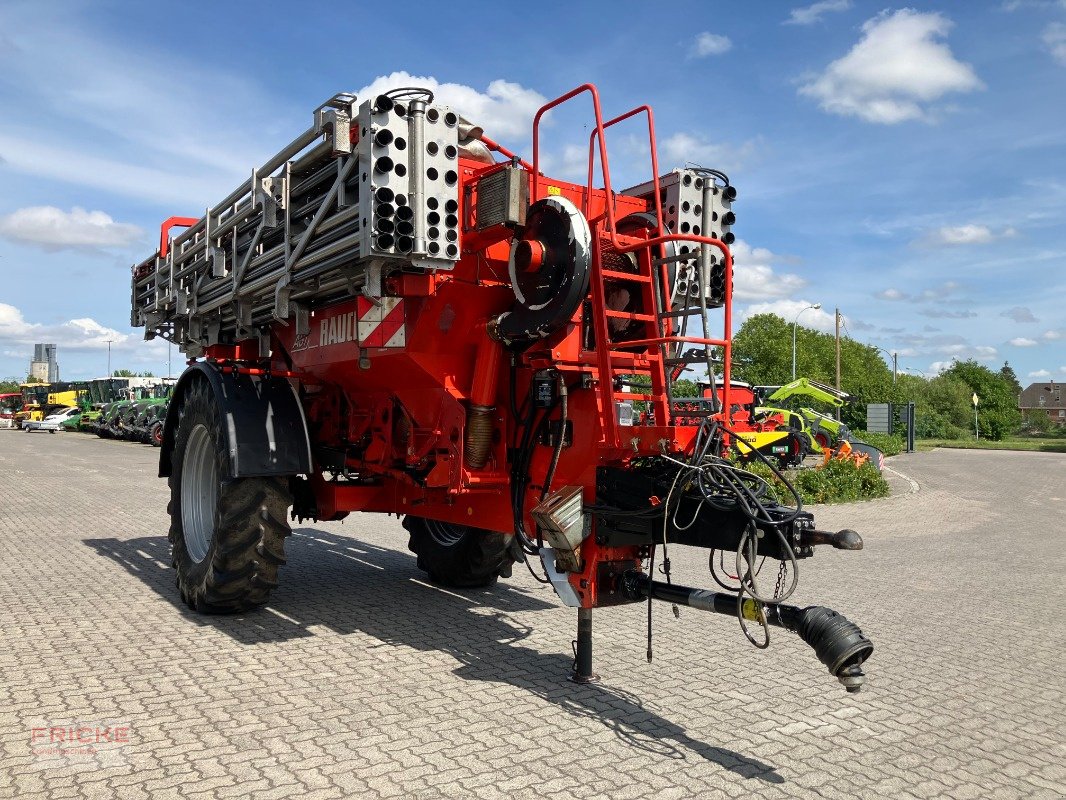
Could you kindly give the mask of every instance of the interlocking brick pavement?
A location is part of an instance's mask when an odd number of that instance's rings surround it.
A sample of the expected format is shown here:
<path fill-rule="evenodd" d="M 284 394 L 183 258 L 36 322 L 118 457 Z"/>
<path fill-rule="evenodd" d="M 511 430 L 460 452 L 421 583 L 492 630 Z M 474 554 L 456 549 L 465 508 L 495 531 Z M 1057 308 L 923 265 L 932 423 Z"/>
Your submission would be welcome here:
<path fill-rule="evenodd" d="M 734 621 L 684 609 L 677 621 L 664 605 L 656 609 L 656 659 L 645 662 L 644 607 L 608 608 L 595 613 L 596 666 L 605 681 L 590 687 L 566 682 L 576 615 L 522 571 L 490 591 L 445 591 L 422 579 L 396 518 L 354 515 L 344 522 L 299 527 L 287 543 L 289 561 L 269 608 L 239 617 L 199 617 L 180 604 L 168 554 L 165 482 L 155 477 L 157 450 L 75 434 L 0 433 L 0 797 L 23 798 L 480 798 L 797 798 L 1058 798 L 1066 796 L 1066 626 L 1062 617 L 1066 504 L 1066 455 L 941 450 L 894 458 L 890 466 L 920 484 L 917 494 L 900 478 L 890 499 L 816 511 L 821 528 L 858 528 L 867 541 L 864 553 L 822 552 L 803 564 L 798 604 L 829 604 L 860 624 L 877 645 L 864 692 L 848 696 L 795 636 L 777 631 L 769 652 L 745 644 Z M 130 740 L 89 755 L 42 756 L 31 749 L 33 727 L 80 724 L 128 725 Z M 678 581 L 710 586 L 704 553 L 679 547 L 672 556 Z"/>

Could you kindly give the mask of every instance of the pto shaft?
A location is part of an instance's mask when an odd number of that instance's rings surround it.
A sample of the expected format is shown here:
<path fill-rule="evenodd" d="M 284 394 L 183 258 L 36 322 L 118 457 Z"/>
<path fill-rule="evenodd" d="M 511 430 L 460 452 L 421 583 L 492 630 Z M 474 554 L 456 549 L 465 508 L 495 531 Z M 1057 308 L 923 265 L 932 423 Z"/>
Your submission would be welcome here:
<path fill-rule="evenodd" d="M 781 604 L 764 604 L 765 623 L 797 633 L 813 649 L 820 661 L 836 676 L 849 692 L 858 692 L 865 680 L 862 665 L 873 652 L 873 645 L 857 626 L 835 611 L 821 606 L 800 607 Z M 738 613 L 738 595 L 693 588 L 652 580 L 645 574 L 634 570 L 626 573 L 622 579 L 622 591 L 632 600 L 648 598 L 735 617 Z M 759 620 L 754 608 L 754 601 L 746 600 L 741 607 L 745 618 Z"/>

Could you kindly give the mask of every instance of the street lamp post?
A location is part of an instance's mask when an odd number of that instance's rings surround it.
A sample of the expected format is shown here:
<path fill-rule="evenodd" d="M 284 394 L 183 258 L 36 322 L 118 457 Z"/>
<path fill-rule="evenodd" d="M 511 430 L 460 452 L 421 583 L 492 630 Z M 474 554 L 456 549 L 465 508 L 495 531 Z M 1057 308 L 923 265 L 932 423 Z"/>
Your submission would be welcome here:
<path fill-rule="evenodd" d="M 111 345 L 113 340 L 107 340 L 108 348 L 108 360 L 107 377 L 110 378 L 111 376 Z"/>
<path fill-rule="evenodd" d="M 893 388 L 896 384 L 898 367 L 898 353 L 894 352 L 890 352 L 883 348 L 874 346 L 880 351 L 891 357 L 892 361 L 892 382 Z"/>
<path fill-rule="evenodd" d="M 812 309 L 816 310 L 821 308 L 821 304 L 817 303 L 808 306 L 800 310 L 794 321 L 793 330 L 792 355 L 792 379 L 795 380 L 797 376 L 797 329 L 799 317 L 807 310 Z"/>

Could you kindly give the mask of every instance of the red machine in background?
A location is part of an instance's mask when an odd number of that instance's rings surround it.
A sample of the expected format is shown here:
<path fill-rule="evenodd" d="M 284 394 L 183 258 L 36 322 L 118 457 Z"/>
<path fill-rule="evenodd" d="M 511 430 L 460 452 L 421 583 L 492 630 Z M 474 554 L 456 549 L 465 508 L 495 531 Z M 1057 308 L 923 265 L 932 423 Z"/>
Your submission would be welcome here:
<path fill-rule="evenodd" d="M 714 406 L 713 397 L 718 399 L 716 419 L 726 421 L 729 431 L 723 433 L 722 443 L 724 448 L 731 448 L 741 460 L 750 461 L 760 459 L 772 461 L 783 468 L 799 466 L 812 451 L 812 442 L 801 417 L 784 409 L 771 409 L 760 407 L 764 400 L 759 387 L 733 380 L 729 385 L 728 396 L 724 386 L 711 383 L 699 383 L 700 398 L 674 398 L 675 422 L 682 425 L 699 425 L 702 421 L 702 414 Z"/>
<path fill-rule="evenodd" d="M 736 616 L 751 640 L 750 625 L 796 631 L 849 690 L 858 689 L 872 645 L 856 626 L 828 608 L 784 605 L 796 585 L 798 564 L 820 544 L 859 550 L 862 540 L 852 531 L 818 531 L 809 512 L 773 501 L 764 482 L 721 459 L 723 437 L 732 436 L 730 358 L 733 186 L 716 170 L 680 169 L 659 176 L 652 112 L 646 105 L 605 121 L 596 89 L 586 84 L 542 107 L 534 119 L 532 164 L 517 157 L 424 89 L 402 89 L 365 100 L 339 94 L 315 111 L 314 124 L 201 219 L 167 220 L 189 228 L 133 270 L 133 323 L 180 346 L 192 359 L 171 398 L 159 466 L 172 491 L 170 534 L 181 593 L 190 606 L 205 612 L 240 611 L 265 603 L 277 578 L 290 516 L 332 521 L 354 511 L 402 514 L 419 566 L 440 582 L 459 587 L 490 584 L 519 561 L 579 611 L 576 680 L 591 680 L 591 608 L 654 599 Z M 554 180 L 540 173 L 540 123 L 547 111 L 581 94 L 591 98 L 594 116 L 586 184 Z M 653 580 L 654 561 L 672 543 L 736 552 L 736 575 L 717 593 Z M 612 185 L 605 135 L 611 127 L 638 115 L 648 120 L 650 182 L 620 191 Z M 712 402 L 681 419 L 673 397 L 673 371 L 694 364 L 708 367 Z M 758 562 L 778 559 L 782 578 L 773 593 L 758 587 Z M 721 377 L 713 369 L 712 346 L 724 355 Z M 634 401 L 648 404 L 643 419 L 634 415 Z"/>

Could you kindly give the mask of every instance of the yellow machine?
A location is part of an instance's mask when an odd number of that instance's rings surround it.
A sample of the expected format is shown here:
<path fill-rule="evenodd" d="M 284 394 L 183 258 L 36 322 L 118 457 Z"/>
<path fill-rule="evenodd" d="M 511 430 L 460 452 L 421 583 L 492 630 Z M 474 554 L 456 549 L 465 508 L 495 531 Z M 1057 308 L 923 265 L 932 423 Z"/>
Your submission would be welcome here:
<path fill-rule="evenodd" d="M 19 384 L 22 395 L 22 408 L 15 416 L 15 426 L 21 428 L 23 421 L 39 421 L 58 408 L 78 406 L 81 397 L 85 395 L 86 390 L 82 384 L 68 383 L 63 382 L 54 384 L 42 383 L 29 383 Z"/>

